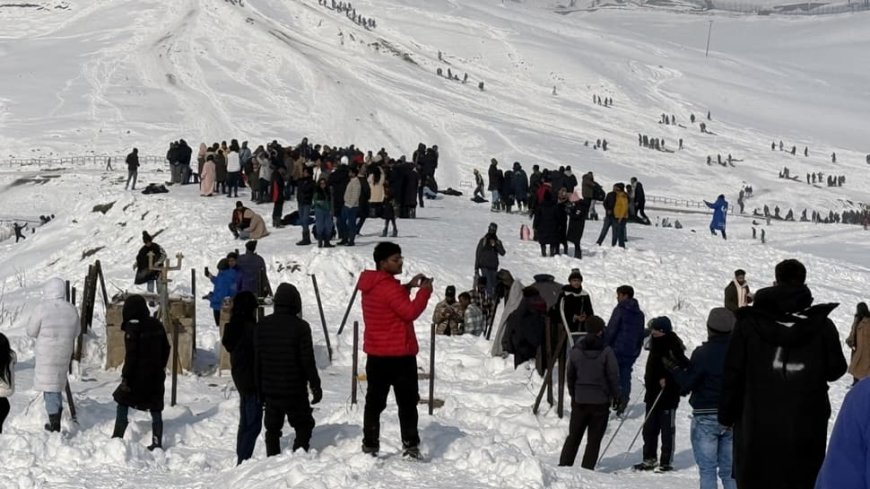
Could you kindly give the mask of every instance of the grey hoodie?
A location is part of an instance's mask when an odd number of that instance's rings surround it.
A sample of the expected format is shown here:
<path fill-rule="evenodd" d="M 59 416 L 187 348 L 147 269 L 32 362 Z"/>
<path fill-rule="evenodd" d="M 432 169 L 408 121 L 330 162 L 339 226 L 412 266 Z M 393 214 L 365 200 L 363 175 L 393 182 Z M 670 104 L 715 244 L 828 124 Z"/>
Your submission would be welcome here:
<path fill-rule="evenodd" d="M 574 403 L 581 404 L 608 404 L 614 399 L 618 399 L 620 394 L 619 385 L 619 371 L 616 357 L 612 349 L 604 344 L 603 338 L 596 336 L 586 336 L 575 344 L 570 353 L 570 361 L 568 367 L 567 377 L 569 393 Z"/>

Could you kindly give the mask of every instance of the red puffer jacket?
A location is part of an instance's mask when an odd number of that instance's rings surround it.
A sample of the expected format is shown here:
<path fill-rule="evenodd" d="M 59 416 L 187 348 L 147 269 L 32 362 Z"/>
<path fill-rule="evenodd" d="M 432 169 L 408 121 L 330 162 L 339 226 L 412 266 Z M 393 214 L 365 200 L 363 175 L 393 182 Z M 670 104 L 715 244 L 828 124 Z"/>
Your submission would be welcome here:
<path fill-rule="evenodd" d="M 363 319 L 365 325 L 363 351 L 370 355 L 391 357 L 416 355 L 419 350 L 413 322 L 423 313 L 432 292 L 423 288 L 417 291 L 415 298 L 411 300 L 409 291 L 391 275 L 383 271 L 365 270 L 360 276 L 357 286 L 362 294 Z"/>

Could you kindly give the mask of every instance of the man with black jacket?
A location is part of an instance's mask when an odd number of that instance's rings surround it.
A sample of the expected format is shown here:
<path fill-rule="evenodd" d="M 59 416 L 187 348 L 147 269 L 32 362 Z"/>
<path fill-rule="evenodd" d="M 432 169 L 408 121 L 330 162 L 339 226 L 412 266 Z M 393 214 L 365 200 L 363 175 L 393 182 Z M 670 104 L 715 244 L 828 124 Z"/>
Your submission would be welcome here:
<path fill-rule="evenodd" d="M 735 321 L 733 313 L 725 308 L 719 307 L 711 309 L 707 320 L 708 340 L 693 351 L 688 367 L 682 368 L 667 359 L 663 360 L 680 386 L 682 396 L 691 393 L 689 402 L 692 407 L 691 439 L 695 460 L 699 471 L 701 488 L 717 488 L 717 472 L 724 489 L 736 489 L 736 483 L 732 476 L 733 431 L 720 425 L 717 418 L 719 401 L 722 387 L 722 376 L 726 352 Z"/>
<path fill-rule="evenodd" d="M 504 256 L 506 253 L 503 245 L 497 234 L 497 223 L 490 223 L 486 235 L 480 239 L 476 250 L 475 261 L 475 271 L 486 278 L 486 285 L 487 295 L 494 298 L 496 281 L 496 275 L 499 268 L 499 256 Z"/>
<path fill-rule="evenodd" d="M 299 220 L 302 227 L 302 239 L 296 243 L 299 246 L 311 245 L 309 224 L 310 224 L 311 209 L 315 188 L 315 183 L 312 177 L 311 168 L 307 165 L 303 167 L 302 176 L 296 183 L 297 187 L 297 201 Z"/>
<path fill-rule="evenodd" d="M 684 353 L 685 348 L 679 337 L 674 333 L 670 319 L 665 316 L 652 318 L 649 325 L 651 338 L 644 380 L 646 391 L 644 399 L 647 419 L 643 427 L 643 462 L 634 466 L 634 470 L 656 470 L 656 472 L 665 472 L 673 470 L 672 464 L 675 446 L 675 428 L 676 412 L 680 399 L 680 389 L 671 372 L 665 365 L 673 364 L 682 367 L 689 365 Z M 657 457 L 659 435 L 661 438 L 661 459 Z"/>
<path fill-rule="evenodd" d="M 608 422 L 610 404 L 620 398 L 619 385 L 619 369 L 616 357 L 612 349 L 603 340 L 604 321 L 600 317 L 590 315 L 586 321 L 587 335 L 575 344 L 570 353 L 567 375 L 567 383 L 572 409 L 569 428 L 569 434 L 563 446 L 559 462 L 559 466 L 572 466 L 584 434 L 588 430 L 589 436 L 581 467 L 593 471 L 598 458 L 600 447 Z"/>
<path fill-rule="evenodd" d="M 847 367 L 836 326 L 828 317 L 837 304 L 814 304 L 812 293 L 805 284 L 807 270 L 798 260 L 786 259 L 775 267 L 776 285 L 756 291 L 752 308 L 741 308 L 736 312 L 737 322 L 727 351 L 718 417 L 721 424 L 734 429 L 734 477 L 741 489 L 812 489 L 825 455 L 828 422 L 831 412 L 827 384 L 840 378 L 846 371 Z"/>
<path fill-rule="evenodd" d="M 232 315 L 223 332 L 222 343 L 230 355 L 232 377 L 240 398 L 240 415 L 236 449 L 237 453 L 237 463 L 240 464 L 252 456 L 257 440 L 262 428 L 263 406 L 257 392 L 254 363 L 255 363 L 254 339 L 256 330 L 258 302 L 257 297 L 251 291 L 242 291 L 233 298 Z"/>
<path fill-rule="evenodd" d="M 492 158 L 488 173 L 488 189 L 491 193 L 491 202 L 492 206 L 491 210 L 496 213 L 499 209 L 500 201 L 499 190 L 502 186 L 503 175 L 502 171 L 498 168 L 498 161 L 494 158 Z"/>
<path fill-rule="evenodd" d="M 315 360 L 310 325 L 299 317 L 301 310 L 301 298 L 298 291 L 292 284 L 282 283 L 278 287 L 274 297 L 274 313 L 262 319 L 257 327 L 255 338 L 255 370 L 258 391 L 265 404 L 264 426 L 267 456 L 280 454 L 280 441 L 285 416 L 296 433 L 293 450 L 301 449 L 308 451 L 313 429 L 315 425 L 311 405 L 320 402 L 322 395 L 321 384 Z M 310 387 L 312 397 L 309 405 L 308 391 Z"/>
<path fill-rule="evenodd" d="M 132 152 L 128 154 L 126 158 L 126 162 L 128 170 L 128 177 L 127 182 L 125 186 L 125 190 L 129 187 L 130 190 L 135 190 L 135 185 L 137 180 L 139 163 L 138 152 L 138 148 L 133 148 Z M 132 181 L 132 186 L 130 185 Z"/>
<path fill-rule="evenodd" d="M 189 182 L 191 171 L 190 163 L 192 155 L 192 149 L 182 138 L 179 142 L 176 155 L 178 160 L 181 180 L 181 184 L 187 185 Z"/>
<path fill-rule="evenodd" d="M 569 277 L 569 283 L 563 287 L 553 308 L 556 316 L 556 322 L 560 323 L 573 333 L 587 333 L 585 323 L 588 318 L 594 315 L 594 311 L 589 294 L 582 286 L 583 277 L 579 269 L 573 269 Z"/>

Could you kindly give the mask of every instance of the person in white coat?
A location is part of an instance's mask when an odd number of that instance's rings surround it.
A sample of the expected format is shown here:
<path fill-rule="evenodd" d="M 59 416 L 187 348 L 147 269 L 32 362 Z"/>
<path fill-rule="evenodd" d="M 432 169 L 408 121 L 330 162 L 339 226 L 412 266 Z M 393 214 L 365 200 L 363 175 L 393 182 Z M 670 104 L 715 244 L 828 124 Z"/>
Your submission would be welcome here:
<path fill-rule="evenodd" d="M 522 283 L 511 275 L 509 271 L 503 269 L 497 272 L 497 280 L 507 289 L 506 294 L 506 300 L 504 304 L 503 312 L 494 336 L 491 351 L 491 356 L 501 356 L 505 357 L 509 354 L 504 351 L 503 342 L 507 320 L 511 313 L 515 311 L 519 306 L 523 299 L 523 295 L 522 291 L 524 287 Z"/>
<path fill-rule="evenodd" d="M 49 280 L 43 288 L 43 300 L 35 309 L 27 324 L 26 329 L 28 335 L 36 338 L 35 355 L 34 389 L 44 393 L 44 400 L 49 422 L 45 426 L 46 430 L 56 432 L 60 431 L 62 407 L 62 394 L 68 381 L 67 374 L 75 341 L 80 329 L 79 316 L 76 308 L 65 300 L 66 288 L 63 280 L 55 277 Z"/>

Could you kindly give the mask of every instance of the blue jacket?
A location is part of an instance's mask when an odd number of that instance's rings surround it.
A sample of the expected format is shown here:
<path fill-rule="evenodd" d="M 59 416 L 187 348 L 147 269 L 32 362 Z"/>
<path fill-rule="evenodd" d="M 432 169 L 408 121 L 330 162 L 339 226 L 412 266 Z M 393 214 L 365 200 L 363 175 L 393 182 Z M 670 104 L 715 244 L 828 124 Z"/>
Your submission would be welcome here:
<path fill-rule="evenodd" d="M 711 229 L 718 230 L 725 230 L 726 226 L 726 212 L 729 205 L 721 195 L 714 203 L 712 203 L 705 201 L 705 203 L 709 208 L 714 209 L 712 220 L 710 226 Z"/>
<path fill-rule="evenodd" d="M 865 489 L 870 487 L 870 440 L 870 419 L 867 415 L 870 410 L 870 380 L 865 379 L 853 387 L 846 395 L 831 435 L 827 454 L 816 481 L 815 489 Z"/>
<path fill-rule="evenodd" d="M 717 335 L 711 337 L 704 343 L 693 351 L 688 368 L 684 369 L 676 367 L 671 370 L 674 377 L 680 386 L 682 396 L 691 393 L 689 401 L 695 415 L 709 415 L 718 413 L 719 398 L 722 388 L 722 381 L 725 359 L 731 335 Z"/>
<path fill-rule="evenodd" d="M 644 314 L 640 309 L 637 300 L 633 298 L 628 298 L 617 304 L 612 313 L 605 332 L 605 343 L 613 349 L 618 361 L 633 361 L 638 357 L 641 351 L 644 337 L 644 329 L 645 321 Z"/>
<path fill-rule="evenodd" d="M 228 268 L 219 272 L 217 276 L 210 277 L 214 287 L 210 301 L 211 308 L 216 311 L 220 310 L 224 298 L 228 297 L 232 298 L 239 292 L 240 278 L 239 272 L 234 268 Z"/>
<path fill-rule="evenodd" d="M 251 292 L 259 297 L 271 295 L 271 289 L 266 272 L 266 267 L 264 259 L 257 253 L 247 252 L 238 258 L 236 266 L 239 276 L 239 287 L 238 292 L 247 291 Z M 260 283 L 262 274 L 263 284 Z"/>

